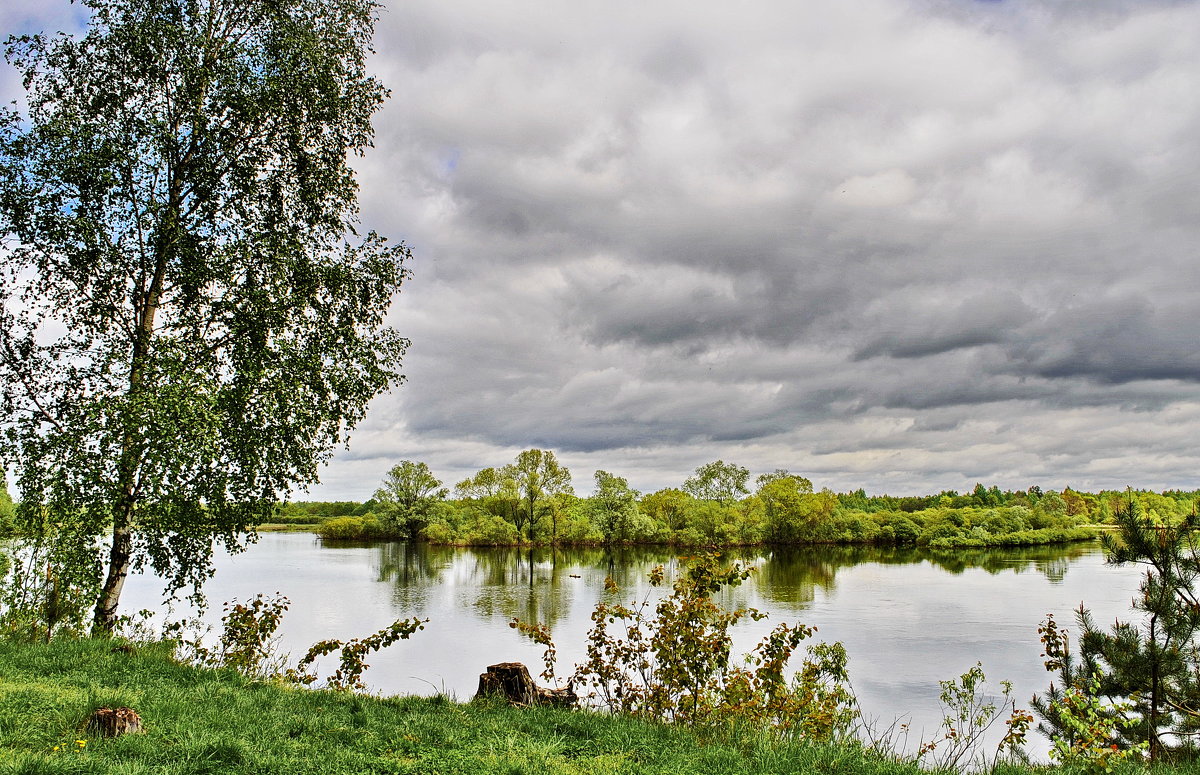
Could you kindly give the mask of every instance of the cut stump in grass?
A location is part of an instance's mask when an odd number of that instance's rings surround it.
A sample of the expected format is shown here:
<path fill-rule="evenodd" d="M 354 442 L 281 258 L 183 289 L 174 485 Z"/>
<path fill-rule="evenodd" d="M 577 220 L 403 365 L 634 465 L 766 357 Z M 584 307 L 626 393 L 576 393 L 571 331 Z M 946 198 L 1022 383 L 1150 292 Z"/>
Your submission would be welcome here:
<path fill-rule="evenodd" d="M 480 675 L 476 698 L 495 696 L 503 697 L 513 706 L 551 705 L 563 707 L 573 707 L 577 705 L 578 697 L 570 686 L 559 689 L 554 689 L 537 686 L 525 665 L 518 662 L 508 662 L 487 666 L 487 672 Z"/>
<path fill-rule="evenodd" d="M 111 708 L 105 707 L 96 710 L 89 719 L 86 729 L 106 737 L 114 737 L 125 734 L 138 733 L 143 731 L 141 720 L 138 714 L 133 709 L 126 707 Z"/>

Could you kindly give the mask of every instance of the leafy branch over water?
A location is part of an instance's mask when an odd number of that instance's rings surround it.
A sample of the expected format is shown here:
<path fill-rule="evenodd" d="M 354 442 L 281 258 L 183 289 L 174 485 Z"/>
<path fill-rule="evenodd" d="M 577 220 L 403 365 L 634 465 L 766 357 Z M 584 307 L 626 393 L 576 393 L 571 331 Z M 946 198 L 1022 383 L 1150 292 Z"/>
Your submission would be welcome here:
<path fill-rule="evenodd" d="M 369 666 L 365 661 L 366 656 L 421 631 L 428 620 L 415 617 L 397 621 L 369 636 L 349 640 L 327 639 L 312 645 L 294 668 L 286 667 L 287 656 L 277 655 L 275 634 L 291 601 L 285 596 L 264 597 L 261 593 L 248 603 L 226 602 L 221 631 L 216 649 L 208 649 L 200 636 L 182 637 L 183 623 L 168 625 L 168 634 L 176 637 L 182 658 L 203 666 L 229 668 L 249 677 L 265 676 L 281 678 L 286 682 L 308 686 L 317 682 L 318 676 L 310 670 L 318 658 L 340 651 L 339 668 L 325 679 L 326 688 L 347 691 L 366 691 L 362 675 Z"/>

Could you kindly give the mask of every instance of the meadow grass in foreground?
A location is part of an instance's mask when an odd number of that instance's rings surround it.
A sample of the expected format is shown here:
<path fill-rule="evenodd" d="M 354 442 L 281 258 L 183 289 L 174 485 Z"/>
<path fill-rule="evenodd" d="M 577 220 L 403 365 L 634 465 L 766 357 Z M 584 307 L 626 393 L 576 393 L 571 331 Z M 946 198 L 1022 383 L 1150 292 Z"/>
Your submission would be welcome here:
<path fill-rule="evenodd" d="M 165 646 L 139 646 L 132 655 L 113 651 L 113 641 L 65 640 L 47 644 L 0 643 L 0 771 L 27 773 L 581 773 L 739 773 L 820 772 L 871 773 L 917 772 L 916 767 L 885 762 L 853 746 L 779 745 L 762 736 L 747 735 L 735 740 L 702 741 L 687 730 L 586 712 L 545 709 L 512 709 L 496 704 L 459 704 L 443 698 L 384 698 L 292 688 L 247 679 L 229 670 L 198 669 L 173 662 Z M 142 715 L 146 732 L 105 740 L 85 732 L 84 723 L 95 707 L 127 704 Z"/>
<path fill-rule="evenodd" d="M 488 773 L 726 773 L 742 775 L 768 773 L 919 773 L 916 764 L 885 760 L 857 746 L 783 743 L 753 732 L 705 739 L 686 729 L 589 712 L 552 709 L 512 709 L 499 704 L 457 703 L 445 698 L 385 698 L 294 688 L 246 678 L 230 670 L 201 669 L 174 662 L 166 645 L 137 646 L 132 654 L 113 650 L 114 641 L 84 639 L 41 644 L 0 642 L 0 772 L 11 773 Z M 86 732 L 85 721 L 96 707 L 121 705 L 133 707 L 141 714 L 146 732 L 107 740 Z"/>

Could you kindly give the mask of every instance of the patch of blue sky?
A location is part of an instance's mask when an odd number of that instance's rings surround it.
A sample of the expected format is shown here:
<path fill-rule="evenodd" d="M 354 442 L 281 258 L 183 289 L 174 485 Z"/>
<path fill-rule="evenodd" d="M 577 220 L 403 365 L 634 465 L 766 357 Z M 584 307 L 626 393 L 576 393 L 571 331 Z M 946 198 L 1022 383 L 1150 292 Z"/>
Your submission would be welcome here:
<path fill-rule="evenodd" d="M 34 3 L 15 3 L 0 13 L 0 20 L 4 25 L 6 35 L 20 36 L 37 34 L 50 35 L 60 32 L 75 36 L 83 35 L 91 14 L 90 10 L 81 4 L 62 2 L 61 8 L 47 7 Z"/>
<path fill-rule="evenodd" d="M 452 148 L 443 152 L 440 160 L 440 171 L 443 177 L 451 177 L 456 170 L 460 160 L 461 154 L 459 148 Z"/>

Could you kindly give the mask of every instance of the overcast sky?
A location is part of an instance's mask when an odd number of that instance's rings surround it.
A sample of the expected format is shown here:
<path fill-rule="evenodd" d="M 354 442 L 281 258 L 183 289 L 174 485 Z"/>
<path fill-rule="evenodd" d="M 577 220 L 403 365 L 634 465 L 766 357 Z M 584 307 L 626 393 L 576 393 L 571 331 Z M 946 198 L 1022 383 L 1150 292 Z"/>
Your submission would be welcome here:
<path fill-rule="evenodd" d="M 759 472 L 785 467 L 831 489 L 907 494 L 973 487 L 1200 487 L 1200 3 L 1162 0 L 881 0 L 723 3 L 629 0 L 407 0 L 385 4 L 377 31 L 374 70 L 394 92 L 377 119 L 376 148 L 360 163 L 364 223 L 414 248 L 413 278 L 394 304 L 390 322 L 411 339 L 406 384 L 379 400 L 307 498 L 366 500 L 388 467 L 403 459 L 424 461 L 449 484 L 533 446 L 555 450 L 585 495 L 597 467 L 620 475 L 645 492 L 679 484 L 697 466 L 720 457 Z M 71 28 L 81 9 L 58 0 L 9 0 L 0 11 L 4 30 Z M 11 96 L 18 85 L 7 72 L 0 85 Z"/>

